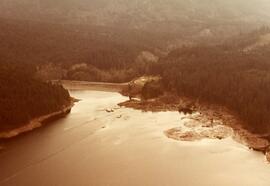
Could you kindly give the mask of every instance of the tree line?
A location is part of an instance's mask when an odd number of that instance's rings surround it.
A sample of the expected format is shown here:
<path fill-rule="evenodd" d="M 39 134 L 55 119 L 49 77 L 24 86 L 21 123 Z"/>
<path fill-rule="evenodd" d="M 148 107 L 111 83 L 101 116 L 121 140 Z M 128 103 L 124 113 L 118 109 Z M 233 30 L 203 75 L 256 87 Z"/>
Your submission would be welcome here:
<path fill-rule="evenodd" d="M 167 57 L 162 59 L 152 70 L 152 74 L 161 74 L 163 78 L 163 83 L 167 90 L 174 91 L 181 96 L 186 96 L 212 104 L 216 104 L 227 107 L 243 120 L 246 128 L 258 133 L 270 132 L 270 83 L 270 47 L 266 46 L 261 47 L 249 52 L 245 52 L 237 44 L 229 45 L 223 45 L 209 46 L 205 45 L 190 47 L 183 47 L 171 52 Z"/>
<path fill-rule="evenodd" d="M 35 78 L 35 68 L 31 65 L 16 63 L 8 63 L 0 62 L 0 126 L 0 130 L 8 130 L 27 123 L 31 119 L 60 110 L 64 105 L 70 104 L 70 97 L 68 91 L 64 89 L 61 85 L 57 85 L 50 83 L 40 81 Z"/>

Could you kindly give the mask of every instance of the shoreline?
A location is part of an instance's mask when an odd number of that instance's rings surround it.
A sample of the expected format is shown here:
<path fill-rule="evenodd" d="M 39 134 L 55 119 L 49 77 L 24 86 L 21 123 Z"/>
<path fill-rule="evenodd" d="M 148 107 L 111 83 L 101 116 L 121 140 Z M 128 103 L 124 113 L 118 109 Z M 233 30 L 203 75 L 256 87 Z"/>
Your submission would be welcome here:
<path fill-rule="evenodd" d="M 211 105 L 206 103 L 194 102 L 193 99 L 180 97 L 178 96 L 174 96 L 169 102 L 163 101 L 167 99 L 159 98 L 143 101 L 135 100 L 131 100 L 118 104 L 124 107 L 131 108 L 148 112 L 157 112 L 176 111 L 180 112 L 178 107 L 187 108 L 191 106 L 192 113 L 199 113 L 199 115 L 194 116 L 190 115 L 190 119 L 195 123 L 200 123 L 205 126 L 201 127 L 209 131 L 216 131 L 212 129 L 222 126 L 231 128 L 234 131 L 231 135 L 234 140 L 242 144 L 255 151 L 261 152 L 265 155 L 267 160 L 270 162 L 270 143 L 268 139 L 265 139 L 264 135 L 256 134 L 252 133 L 247 129 L 243 128 L 242 121 L 227 109 L 221 106 L 215 105 Z M 175 140 L 184 141 L 195 141 L 201 139 L 202 137 L 201 135 L 195 132 L 184 132 L 179 128 L 167 129 L 164 133 L 167 137 Z M 221 130 L 210 138 L 223 139 L 222 135 L 223 137 L 228 135 Z M 205 138 L 208 138 L 212 135 L 207 134 Z M 194 126 L 188 128 L 194 128 Z M 179 100 L 179 102 L 176 101 Z"/>
<path fill-rule="evenodd" d="M 164 96 L 145 101 L 133 99 L 117 104 L 122 107 L 132 108 L 136 110 L 140 110 L 148 112 L 154 112 L 179 111 L 179 108 L 192 110 L 192 114 L 194 112 L 199 113 L 199 116 L 191 117 L 194 122 L 199 122 L 207 128 L 210 129 L 221 126 L 230 127 L 233 131 L 232 138 L 239 143 L 243 144 L 249 148 L 263 153 L 268 161 L 270 162 L 270 140 L 265 138 L 265 135 L 255 134 L 251 132 L 247 129 L 243 128 L 242 121 L 235 116 L 234 114 L 224 107 L 200 102 L 195 102 L 191 98 L 175 96 L 175 95 L 168 93 Z M 26 125 L 7 132 L 0 132 L 0 138 L 5 139 L 14 137 L 18 135 L 35 129 L 41 127 L 47 123 L 63 117 L 67 115 L 77 100 L 73 99 L 70 104 L 59 111 L 43 116 L 34 119 Z M 72 81 L 64 80 L 62 81 L 54 81 L 61 83 L 67 90 L 88 90 L 110 92 L 117 92 L 125 96 L 127 96 L 125 91 L 130 83 L 106 83 L 79 81 Z M 178 135 L 184 135 L 179 132 L 179 128 L 164 130 L 164 134 L 169 138 L 181 140 Z M 220 139 L 219 133 L 211 138 Z M 196 136 L 193 137 L 196 141 Z M 188 135 L 192 135 L 190 132 Z"/>
<path fill-rule="evenodd" d="M 9 139 L 17 136 L 24 133 L 29 132 L 33 130 L 41 127 L 51 122 L 64 117 L 69 114 L 71 110 L 74 105 L 74 103 L 80 101 L 75 98 L 71 98 L 70 104 L 68 106 L 64 106 L 61 110 L 45 115 L 35 118 L 28 122 L 28 123 L 16 128 L 5 131 L 0 131 L 0 139 Z M 100 91 L 113 92 L 117 92 L 121 94 L 124 89 L 128 86 L 128 83 L 110 83 L 94 82 L 78 81 L 60 80 L 62 81 L 56 80 L 55 80 L 51 82 L 62 84 L 64 88 L 70 91 L 71 90 L 91 90 Z"/>
<path fill-rule="evenodd" d="M 17 136 L 24 133 L 29 132 L 33 130 L 41 127 L 51 122 L 64 117 L 69 114 L 71 110 L 74 105 L 74 103 L 80 101 L 75 98 L 71 98 L 71 102 L 68 106 L 64 106 L 61 110 L 45 115 L 35 118 L 30 121 L 26 124 L 16 128 L 5 131 L 0 132 L 0 139 L 9 139 Z M 123 90 L 127 88 L 128 84 L 129 83 L 110 83 L 96 82 L 78 81 L 60 80 L 62 81 L 55 80 L 51 82 L 62 84 L 64 88 L 70 91 L 75 90 L 93 90 L 98 91 L 113 92 L 117 92 L 121 94 Z"/>
<path fill-rule="evenodd" d="M 142 101 L 135 99 L 129 100 L 125 102 L 117 104 L 121 106 L 138 110 L 142 110 L 148 112 L 158 112 L 175 111 L 179 111 L 179 106 L 185 109 L 187 108 L 193 111 L 200 113 L 200 117 L 194 118 L 194 121 L 198 121 L 208 123 L 214 122 L 212 121 L 217 121 L 223 125 L 232 128 L 233 132 L 233 136 L 234 140 L 244 145 L 253 150 L 261 152 L 270 157 L 270 141 L 263 136 L 265 135 L 256 134 L 252 133 L 247 129 L 243 128 L 242 121 L 226 108 L 218 105 L 213 105 L 205 103 L 199 102 L 195 103 L 193 99 L 185 97 L 181 97 L 177 96 L 167 93 L 164 97 L 155 99 L 151 99 L 147 101 Z M 127 97 L 127 88 L 130 83 L 110 83 L 96 82 L 76 81 L 62 80 L 61 82 L 66 89 L 73 90 L 93 90 L 98 91 L 117 92 Z M 210 126 L 214 127 L 217 125 L 213 124 Z"/>
<path fill-rule="evenodd" d="M 61 110 L 45 115 L 38 117 L 33 119 L 25 125 L 23 125 L 20 127 L 9 130 L 4 132 L 0 132 L 0 139 L 9 139 L 17 136 L 24 133 L 29 132 L 33 130 L 41 127 L 51 122 L 64 117 L 70 113 L 73 106 L 76 101 L 76 100 L 72 98 L 69 105 L 67 106 L 63 106 L 63 108 Z"/>

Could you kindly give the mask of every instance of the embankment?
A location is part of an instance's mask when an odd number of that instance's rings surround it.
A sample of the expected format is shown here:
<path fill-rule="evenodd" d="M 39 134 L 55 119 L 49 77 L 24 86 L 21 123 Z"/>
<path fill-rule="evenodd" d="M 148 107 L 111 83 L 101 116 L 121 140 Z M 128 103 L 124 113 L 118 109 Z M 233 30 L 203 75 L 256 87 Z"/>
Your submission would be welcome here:
<path fill-rule="evenodd" d="M 70 104 L 66 106 L 65 106 L 60 110 L 56 112 L 51 113 L 46 115 L 41 116 L 31 120 L 30 122 L 25 125 L 23 125 L 20 127 L 9 130 L 8 131 L 0 132 L 0 138 L 1 138 L 5 139 L 14 137 L 26 132 L 28 132 L 40 127 L 41 127 L 46 124 L 53 121 L 63 117 L 70 113 L 71 110 L 74 104 L 74 100 L 71 100 Z"/>

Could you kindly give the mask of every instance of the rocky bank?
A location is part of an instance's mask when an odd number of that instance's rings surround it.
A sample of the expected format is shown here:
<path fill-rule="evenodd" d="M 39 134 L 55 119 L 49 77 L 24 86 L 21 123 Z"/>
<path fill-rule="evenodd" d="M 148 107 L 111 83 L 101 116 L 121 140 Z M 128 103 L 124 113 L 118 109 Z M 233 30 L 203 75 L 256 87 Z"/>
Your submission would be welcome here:
<path fill-rule="evenodd" d="M 143 87 L 141 80 L 140 85 L 134 86 L 137 82 L 133 81 L 130 85 L 131 93 L 133 86 L 136 91 L 136 99 L 131 99 L 118 105 L 139 110 L 154 112 L 171 111 L 178 111 L 187 115 L 188 119 L 184 127 L 180 127 L 167 130 L 163 133 L 168 137 L 176 140 L 187 141 L 193 141 L 207 138 L 210 139 L 221 139 L 231 137 L 238 142 L 241 143 L 254 150 L 259 151 L 265 154 L 268 161 L 270 162 L 270 142 L 263 135 L 255 134 L 242 127 L 242 121 L 226 108 L 218 105 L 212 105 L 194 100 L 186 97 L 180 97 L 164 91 L 163 95 L 155 98 L 144 100 L 139 92 L 142 91 Z M 141 90 L 137 87 L 142 87 Z M 129 94 L 126 91 L 125 94 Z"/>
<path fill-rule="evenodd" d="M 71 110 L 74 105 L 74 102 L 78 101 L 75 99 L 71 99 L 70 104 L 66 106 L 63 106 L 61 110 L 45 115 L 33 119 L 28 123 L 26 124 L 8 131 L 0 132 L 0 140 L 1 138 L 5 139 L 14 137 L 19 135 L 23 133 L 31 131 L 37 128 L 41 127 L 49 122 L 56 120 L 65 116 L 70 113 Z"/>

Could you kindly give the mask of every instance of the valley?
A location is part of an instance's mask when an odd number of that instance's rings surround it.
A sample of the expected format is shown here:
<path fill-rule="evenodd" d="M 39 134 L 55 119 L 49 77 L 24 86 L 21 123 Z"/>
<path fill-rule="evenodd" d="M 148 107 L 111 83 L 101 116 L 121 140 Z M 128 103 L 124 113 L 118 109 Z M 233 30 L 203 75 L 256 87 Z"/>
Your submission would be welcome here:
<path fill-rule="evenodd" d="M 181 142 L 169 139 L 163 132 L 171 128 L 184 126 L 184 122 L 189 122 L 189 118 L 177 112 L 160 112 L 156 113 L 136 111 L 131 109 L 119 108 L 117 104 L 128 99 L 117 93 L 88 90 L 83 89 L 70 92 L 72 96 L 81 100 L 75 106 L 67 117 L 59 120 L 45 127 L 8 141 L 1 141 L 0 143 L 4 148 L 0 153 L 1 171 L 0 184 L 4 186 L 15 185 L 37 185 L 41 183 L 48 185 L 73 185 L 79 183 L 83 185 L 137 185 L 143 183 L 150 185 L 172 185 L 187 184 L 192 186 L 213 184 L 223 186 L 234 184 L 240 185 L 255 184 L 268 186 L 269 180 L 269 167 L 261 153 L 257 153 L 234 141 L 231 137 L 221 140 L 206 139 L 193 142 Z M 106 112 L 106 108 L 114 108 L 115 111 L 110 113 Z M 35 177 L 35 179 L 24 179 L 27 177 Z M 22 154 L 20 157 L 15 154 Z M 253 174 L 256 169 L 256 175 Z"/>
<path fill-rule="evenodd" d="M 211 185 L 220 186 L 268 186 L 270 182 L 270 122 L 270 2 L 266 0 L 135 0 L 1 0 L 0 7 L 0 185 L 7 186 L 55 185 L 132 186 L 142 185 L 153 186 L 207 186 Z"/>

